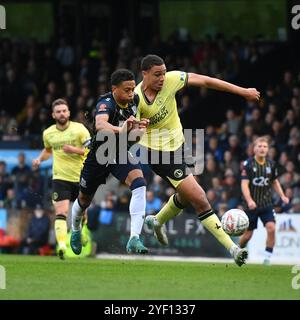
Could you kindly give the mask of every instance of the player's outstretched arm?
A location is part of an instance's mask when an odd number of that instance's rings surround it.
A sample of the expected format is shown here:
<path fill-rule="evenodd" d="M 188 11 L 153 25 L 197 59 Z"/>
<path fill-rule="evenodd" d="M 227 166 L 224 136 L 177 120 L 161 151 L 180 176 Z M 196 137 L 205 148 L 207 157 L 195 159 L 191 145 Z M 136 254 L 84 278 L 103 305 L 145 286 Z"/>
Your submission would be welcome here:
<path fill-rule="evenodd" d="M 290 203 L 289 202 L 289 198 L 285 196 L 285 195 L 278 179 L 275 179 L 272 184 L 273 188 L 275 191 L 280 197 L 282 201 L 286 204 Z"/>
<path fill-rule="evenodd" d="M 44 148 L 38 157 L 32 161 L 32 167 L 34 170 L 39 168 L 40 163 L 43 161 L 47 160 L 51 157 L 52 153 L 52 149 L 50 148 Z"/>
<path fill-rule="evenodd" d="M 188 80 L 187 84 L 191 86 L 205 87 L 208 88 L 217 90 L 224 91 L 239 95 L 250 101 L 258 101 L 260 97 L 260 92 L 259 92 L 254 88 L 244 88 L 225 81 L 219 79 L 201 75 L 193 73 L 189 73 L 188 76 Z"/>

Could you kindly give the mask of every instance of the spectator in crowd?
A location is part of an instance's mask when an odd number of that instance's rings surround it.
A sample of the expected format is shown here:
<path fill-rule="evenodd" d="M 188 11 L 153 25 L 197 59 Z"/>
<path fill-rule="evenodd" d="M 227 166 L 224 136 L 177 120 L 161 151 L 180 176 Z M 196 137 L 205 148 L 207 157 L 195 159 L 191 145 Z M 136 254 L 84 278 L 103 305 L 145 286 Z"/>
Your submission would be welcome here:
<path fill-rule="evenodd" d="M 285 152 L 280 153 L 279 159 L 278 162 L 278 168 L 279 178 L 285 171 L 286 173 L 286 167 L 287 163 L 289 160 L 287 152 L 283 151 Z"/>
<path fill-rule="evenodd" d="M 240 189 L 238 185 L 236 177 L 235 177 L 233 172 L 230 168 L 225 171 L 223 186 L 224 184 L 224 191 L 227 193 L 228 197 L 228 205 L 229 209 L 231 209 L 236 208 L 239 203 L 239 202 L 241 195 Z"/>
<path fill-rule="evenodd" d="M 121 212 L 125 212 L 127 213 L 129 211 L 130 195 L 128 191 L 127 190 L 123 192 L 117 199 L 115 210 Z"/>
<path fill-rule="evenodd" d="M 286 148 L 290 161 L 291 160 L 295 163 L 297 160 L 298 155 L 300 152 L 300 135 L 296 134 L 292 136 L 291 137 L 288 142 L 288 144 Z"/>
<path fill-rule="evenodd" d="M 291 213 L 296 213 L 300 214 L 300 197 L 297 197 L 293 199 L 292 202 L 292 206 L 290 210 L 288 211 Z"/>
<path fill-rule="evenodd" d="M 285 145 L 287 138 L 282 131 L 282 123 L 277 120 L 273 122 L 272 127 L 272 138 L 279 151 L 284 151 Z"/>
<path fill-rule="evenodd" d="M 280 176 L 279 180 L 285 188 L 290 187 L 296 187 L 300 182 L 300 175 L 296 172 L 295 171 L 295 167 L 293 162 L 291 161 L 287 161 L 285 169 L 286 169 L 286 172 Z"/>
<path fill-rule="evenodd" d="M 158 213 L 162 206 L 162 201 L 156 196 L 155 196 L 153 191 L 149 190 L 147 191 L 146 202 L 146 214 L 149 215 Z"/>
<path fill-rule="evenodd" d="M 214 158 L 210 158 L 206 160 L 205 167 L 203 174 L 201 176 L 201 184 L 205 191 L 212 188 L 212 178 L 217 177 L 221 178 L 222 176 L 222 171 L 219 169 L 217 164 Z"/>
<path fill-rule="evenodd" d="M 233 110 L 229 109 L 226 113 L 227 122 L 226 120 L 226 122 L 228 126 L 228 131 L 230 134 L 235 135 L 239 133 L 241 123 L 241 119 L 237 116 Z"/>
<path fill-rule="evenodd" d="M 50 229 L 50 220 L 48 216 L 43 209 L 41 205 L 37 205 L 34 210 L 34 214 L 29 223 L 28 231 L 26 237 L 22 243 L 21 248 L 22 253 L 27 254 L 39 254 L 39 249 L 47 244 L 48 244 L 49 233 Z"/>
<path fill-rule="evenodd" d="M 271 135 L 272 133 L 272 125 L 275 120 L 276 120 L 273 114 L 269 112 L 265 115 L 264 123 L 265 121 L 265 134 L 267 134 Z"/>
<path fill-rule="evenodd" d="M 0 200 L 3 205 L 3 202 L 6 198 L 7 194 L 7 190 L 10 188 L 12 188 L 12 184 L 11 180 L 7 171 L 7 165 L 5 161 L 0 161 Z"/>
<path fill-rule="evenodd" d="M 0 139 L 1 139 L 3 135 L 7 134 L 11 129 L 12 128 L 17 128 L 17 123 L 15 119 L 8 116 L 10 115 L 5 110 L 1 110 L 0 115 Z"/>
<path fill-rule="evenodd" d="M 16 196 L 18 203 L 20 203 L 25 200 L 25 195 L 26 191 L 28 188 L 29 184 L 29 180 L 32 172 L 30 167 L 26 164 L 26 157 L 24 153 L 20 152 L 18 156 L 18 163 L 12 170 L 12 175 L 15 186 Z"/>
<path fill-rule="evenodd" d="M 60 64 L 60 65 L 63 69 L 64 70 L 69 70 L 73 67 L 74 61 L 74 52 L 73 47 L 68 44 L 66 39 L 61 37 L 59 46 L 57 49 L 56 54 L 56 58 Z"/>
<path fill-rule="evenodd" d="M 100 213 L 99 222 L 102 224 L 111 224 L 112 222 L 115 205 L 115 200 L 114 195 L 112 192 L 108 192 L 105 196 L 105 198 L 100 204 Z"/>
<path fill-rule="evenodd" d="M 278 153 L 276 148 L 277 147 L 273 146 L 272 147 L 271 146 L 269 150 L 268 157 L 269 159 L 275 161 L 273 162 L 277 162 Z"/>
<path fill-rule="evenodd" d="M 215 137 L 217 136 L 216 129 L 214 126 L 210 125 L 208 125 L 205 129 L 204 141 L 205 143 L 205 150 L 207 149 L 209 142 L 209 141 L 211 137 Z"/>
<path fill-rule="evenodd" d="M 223 124 L 222 122 L 220 129 L 218 133 L 218 138 L 219 144 L 221 148 L 223 151 L 228 149 L 228 143 L 229 137 L 230 135 L 228 130 L 228 126 L 226 122 L 224 122 Z"/>
<path fill-rule="evenodd" d="M 242 149 L 240 145 L 240 140 L 238 136 L 236 135 L 231 135 L 229 138 L 229 150 L 232 155 L 233 160 L 240 161 L 241 161 L 242 157 L 243 154 Z"/>
<path fill-rule="evenodd" d="M 221 162 L 223 159 L 223 154 L 222 150 L 218 144 L 218 140 L 217 137 L 212 137 L 209 139 L 207 152 L 212 154 L 217 162 Z"/>
<path fill-rule="evenodd" d="M 162 200 L 168 200 L 166 199 L 165 198 L 165 193 L 167 188 L 166 184 L 161 177 L 155 174 L 154 174 L 152 183 L 148 185 L 148 189 L 153 191 L 155 197 L 157 197 L 161 199 Z"/>
<path fill-rule="evenodd" d="M 254 134 L 259 135 L 264 134 L 266 129 L 265 126 L 265 124 L 261 114 L 261 110 L 257 108 L 255 108 L 254 110 L 253 108 L 251 120 L 248 122 L 247 123 L 251 125 L 253 129 Z"/>
<path fill-rule="evenodd" d="M 7 209 L 16 209 L 20 208 L 20 203 L 17 202 L 17 199 L 15 189 L 11 187 L 7 189 L 6 195 L 3 201 L 3 207 L 5 207 Z"/>
<path fill-rule="evenodd" d="M 252 143 L 254 135 L 254 133 L 252 125 L 248 123 L 244 127 L 242 137 L 242 145 L 244 150 Z"/>
<path fill-rule="evenodd" d="M 224 156 L 224 161 L 222 167 L 222 168 L 224 172 L 228 169 L 230 169 L 235 176 L 238 176 L 240 171 L 240 166 L 238 161 L 232 158 L 232 155 L 230 151 L 225 151 Z"/>
<path fill-rule="evenodd" d="M 210 189 L 205 193 L 207 194 L 207 198 L 209 201 L 213 209 L 217 211 L 219 203 L 219 200 L 217 194 L 214 189 Z"/>

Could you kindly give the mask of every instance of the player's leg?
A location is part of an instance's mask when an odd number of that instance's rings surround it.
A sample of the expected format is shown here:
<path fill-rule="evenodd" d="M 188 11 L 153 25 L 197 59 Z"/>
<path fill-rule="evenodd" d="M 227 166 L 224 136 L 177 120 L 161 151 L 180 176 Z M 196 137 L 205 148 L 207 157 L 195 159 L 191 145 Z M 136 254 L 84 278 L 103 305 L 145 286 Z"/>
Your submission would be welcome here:
<path fill-rule="evenodd" d="M 272 207 L 269 207 L 264 209 L 260 216 L 261 219 L 266 229 L 267 233 L 267 237 L 265 250 L 264 255 L 264 259 L 263 263 L 266 265 L 270 265 L 271 259 L 273 253 L 273 249 L 275 245 L 275 233 L 276 229 L 275 218 L 275 213 Z"/>
<path fill-rule="evenodd" d="M 141 169 L 139 165 L 136 165 L 129 161 L 129 164 L 121 164 L 111 165 L 110 169 L 112 174 L 119 180 L 126 183 L 132 191 L 131 201 L 130 199 L 129 209 L 131 221 L 131 226 L 130 237 L 126 247 L 127 252 L 130 253 L 134 252 L 143 254 L 148 252 L 148 250 L 143 244 L 140 238 L 140 236 L 144 222 L 145 217 L 146 201 L 146 183 Z"/>
<path fill-rule="evenodd" d="M 94 194 L 89 195 L 85 194 L 80 191 L 78 197 L 73 204 L 72 209 L 72 231 L 71 235 L 70 244 L 71 247 L 73 252 L 78 255 L 81 253 L 83 240 L 82 242 L 81 236 L 82 222 L 85 212 L 85 211 L 89 206 L 91 203 L 94 196 Z"/>
<path fill-rule="evenodd" d="M 72 209 L 72 230 L 70 242 L 71 247 L 74 253 L 78 255 L 81 253 L 82 248 L 81 229 L 82 225 L 82 221 L 85 211 L 89 206 L 99 185 L 105 183 L 107 175 L 109 174 L 108 167 L 99 165 L 96 160 L 94 156 L 89 154 L 84 164 L 81 174 L 79 187 L 80 189 L 78 197 L 73 204 Z"/>
<path fill-rule="evenodd" d="M 189 174 L 189 170 L 185 162 L 183 161 L 179 164 L 175 164 L 175 160 L 172 164 L 168 165 L 163 164 L 155 165 L 151 165 L 152 170 L 159 174 L 163 179 L 167 181 L 175 188 L 177 193 L 170 198 L 168 202 L 155 217 L 147 217 L 146 220 L 147 225 L 150 225 L 149 221 L 153 223 L 159 229 L 158 225 L 162 226 L 165 223 L 180 213 L 184 207 L 190 204 L 194 207 L 203 225 L 233 254 L 233 249 L 237 250 L 237 247 L 228 235 L 220 228 L 221 224 L 218 218 L 212 210 L 204 191 L 191 174 Z M 171 152 L 171 157 L 175 157 Z"/>
<path fill-rule="evenodd" d="M 236 263 L 240 266 L 244 264 L 247 257 L 248 253 L 246 249 L 240 249 L 232 240 L 229 235 L 226 234 L 221 226 L 221 222 L 217 216 L 213 211 L 207 199 L 204 191 L 191 174 L 180 183 L 176 189 L 179 195 L 179 200 L 183 203 L 187 201 L 194 207 L 197 213 L 199 219 L 206 229 L 210 231 L 215 238 L 228 250 L 233 257 Z"/>
<path fill-rule="evenodd" d="M 143 175 L 142 171 L 139 169 L 135 169 L 130 171 L 125 181 L 125 182 L 130 188 L 132 192 L 132 195 L 130 200 L 129 209 L 131 220 L 131 225 L 130 238 L 127 244 L 126 248 L 128 253 L 134 252 L 141 253 L 147 253 L 148 249 L 144 246 L 140 238 L 145 217 L 146 201 L 146 184 Z"/>
<path fill-rule="evenodd" d="M 165 222 L 170 220 L 181 213 L 183 210 L 188 204 L 181 200 L 180 202 L 180 197 L 178 193 L 175 193 L 170 197 L 168 201 L 165 205 L 159 212 L 156 216 L 157 220 L 160 224 L 164 224 Z"/>
<path fill-rule="evenodd" d="M 66 250 L 67 230 L 67 217 L 69 209 L 70 204 L 71 194 L 72 182 L 65 181 L 59 180 L 53 180 L 52 184 L 53 188 L 52 199 L 55 210 L 56 218 L 55 216 L 54 228 L 57 244 L 57 251 L 60 258 L 64 260 L 64 255 Z"/>
<path fill-rule="evenodd" d="M 186 206 L 179 202 L 179 195 L 176 193 L 170 197 L 168 201 L 159 212 L 155 215 L 148 215 L 145 220 L 145 222 L 150 229 L 153 230 L 155 236 L 159 242 L 163 245 L 168 245 L 168 239 L 165 228 L 165 223 L 181 213 Z"/>
<path fill-rule="evenodd" d="M 197 213 L 199 218 L 202 223 L 231 254 L 234 258 L 235 262 L 240 266 L 245 263 L 248 253 L 246 249 L 240 249 L 224 231 L 221 226 L 221 223 L 217 216 L 213 211 L 208 201 L 204 191 L 194 178 L 183 158 L 178 162 L 176 158 L 178 155 L 177 151 L 170 154 L 171 164 L 165 164 L 162 162 L 158 165 L 151 165 L 152 170 L 154 171 L 171 184 L 176 190 L 177 194 L 158 214 L 160 221 L 164 223 L 176 215 L 180 213 L 181 210 L 189 204 L 193 205 Z M 162 230 L 162 225 L 157 220 L 157 224 L 161 226 L 160 230 Z M 174 206 L 176 207 L 174 211 Z"/>
<path fill-rule="evenodd" d="M 54 225 L 55 234 L 57 243 L 57 250 L 58 254 L 61 259 L 64 259 L 64 255 L 66 250 L 67 230 L 67 214 L 69 209 L 70 201 L 68 200 L 64 200 L 60 201 L 54 202 L 54 206 L 56 215 Z"/>
<path fill-rule="evenodd" d="M 257 227 L 258 218 L 258 214 L 259 214 L 257 210 L 247 210 L 245 211 L 248 217 L 249 221 L 249 226 L 247 230 L 240 236 L 239 240 L 239 244 L 241 248 L 243 248 L 247 246 L 247 244 L 252 237 L 253 233 L 253 232 Z"/>
<path fill-rule="evenodd" d="M 78 197 L 73 204 L 72 209 L 72 231 L 71 235 L 70 244 L 71 247 L 73 252 L 78 255 L 81 253 L 83 240 L 81 238 L 82 221 L 86 210 L 89 206 L 93 198 L 94 194 L 94 193 L 90 194 L 86 194 L 81 191 L 80 190 Z"/>
<path fill-rule="evenodd" d="M 168 201 L 159 212 L 155 215 L 150 215 L 146 216 L 145 222 L 149 228 L 153 231 L 154 235 L 157 239 L 162 245 L 168 245 L 168 240 L 165 227 L 165 223 L 181 213 L 184 208 L 188 205 L 188 202 L 184 203 L 182 199 L 180 201 L 178 193 L 176 193 L 170 197 Z M 171 186 L 175 189 L 188 175 L 185 163 L 178 164 L 174 164 L 174 153 L 171 152 L 169 156 L 171 164 L 167 165 L 161 164 L 150 164 L 151 168 L 156 174 L 160 176 Z M 159 153 L 158 157 L 161 156 Z M 151 157 L 151 154 L 148 156 Z"/>
<path fill-rule="evenodd" d="M 72 202 L 71 223 L 71 230 L 73 229 L 74 231 L 73 225 L 77 225 L 78 223 L 78 230 L 79 228 L 84 226 L 87 222 L 87 210 L 82 211 L 82 206 L 79 205 L 79 183 L 75 185 L 74 186 L 72 194 Z M 87 236 L 86 238 L 84 234 L 81 234 L 81 240 L 84 247 L 88 242 Z M 92 200 L 93 196 L 92 195 L 91 199 L 87 199 L 87 201 L 82 200 L 83 203 L 88 201 L 90 203 Z M 74 216 L 76 221 L 72 221 L 72 212 L 74 212 Z M 75 201 L 76 203 L 74 207 L 74 205 Z M 88 203 L 87 208 L 89 205 Z"/>
<path fill-rule="evenodd" d="M 80 190 L 78 197 L 74 202 L 72 208 L 72 231 L 80 231 L 82 226 L 82 222 L 86 209 L 89 207 L 92 200 L 94 196 L 94 193 L 90 194 L 86 194 L 81 191 Z"/>
<path fill-rule="evenodd" d="M 247 244 L 252 237 L 253 233 L 253 230 L 247 230 L 240 236 L 239 240 L 239 244 L 241 248 L 245 248 L 247 245 Z"/>
<path fill-rule="evenodd" d="M 263 262 L 265 265 L 269 265 L 271 263 L 270 261 L 272 256 L 275 243 L 275 233 L 276 227 L 274 222 L 267 222 L 265 226 L 267 233 L 266 247 L 265 250 L 264 255 L 265 257 Z"/>

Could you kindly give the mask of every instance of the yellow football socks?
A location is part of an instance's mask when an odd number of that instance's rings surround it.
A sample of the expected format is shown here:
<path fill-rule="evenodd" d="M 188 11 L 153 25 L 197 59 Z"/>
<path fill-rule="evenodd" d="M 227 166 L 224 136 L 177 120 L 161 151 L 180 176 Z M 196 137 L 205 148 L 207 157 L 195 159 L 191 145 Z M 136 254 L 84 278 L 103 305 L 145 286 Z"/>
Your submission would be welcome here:
<path fill-rule="evenodd" d="M 66 217 L 63 215 L 57 215 L 56 218 L 54 225 L 55 232 L 56 238 L 58 245 L 66 245 L 67 235 L 67 226 Z"/>
<path fill-rule="evenodd" d="M 226 234 L 221 225 L 221 223 L 219 219 L 215 213 L 211 210 L 209 210 L 209 211 L 200 216 L 199 215 L 199 219 L 206 229 L 210 231 L 214 236 L 226 249 L 230 251 L 230 250 L 235 244 L 232 240 L 228 234 Z"/>
<path fill-rule="evenodd" d="M 157 220 L 160 225 L 162 225 L 176 216 L 180 213 L 181 213 L 183 208 L 177 207 L 181 205 L 177 203 L 176 199 L 175 194 L 171 196 L 168 201 L 165 205 L 159 212 L 156 216 Z"/>

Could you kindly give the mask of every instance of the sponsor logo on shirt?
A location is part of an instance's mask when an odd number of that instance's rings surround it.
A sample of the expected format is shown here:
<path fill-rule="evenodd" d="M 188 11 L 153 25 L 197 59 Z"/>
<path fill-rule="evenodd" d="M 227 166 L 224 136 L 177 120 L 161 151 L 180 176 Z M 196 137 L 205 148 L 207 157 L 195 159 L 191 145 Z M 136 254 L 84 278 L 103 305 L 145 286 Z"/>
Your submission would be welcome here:
<path fill-rule="evenodd" d="M 163 120 L 168 114 L 168 109 L 167 111 L 166 106 L 163 106 L 159 112 L 154 115 L 154 116 L 150 118 L 150 124 L 153 125 L 154 125 Z"/>
<path fill-rule="evenodd" d="M 106 111 L 107 106 L 105 105 L 107 104 L 101 104 L 98 109 L 98 111 Z"/>

